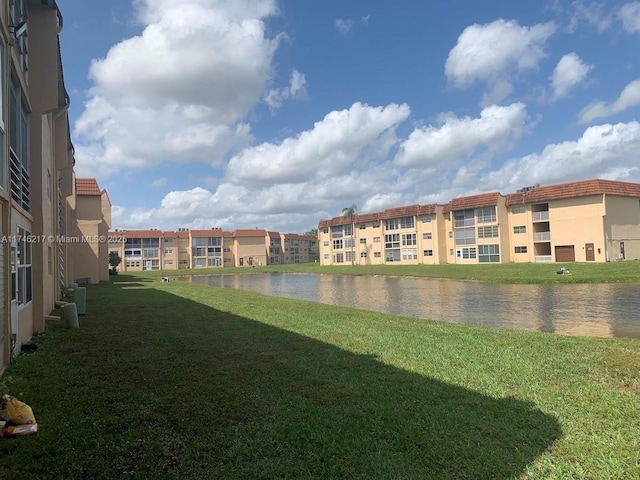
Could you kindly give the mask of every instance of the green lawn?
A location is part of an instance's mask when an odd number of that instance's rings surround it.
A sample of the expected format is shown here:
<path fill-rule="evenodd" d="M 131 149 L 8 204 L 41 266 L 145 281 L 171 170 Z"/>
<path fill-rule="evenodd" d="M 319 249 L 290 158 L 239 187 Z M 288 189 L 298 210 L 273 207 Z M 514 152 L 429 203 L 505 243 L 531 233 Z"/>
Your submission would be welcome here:
<path fill-rule="evenodd" d="M 0 479 L 79 479 L 429 479 L 640 479 L 640 401 L 640 341 L 629 339 L 580 338 L 432 322 L 180 282 L 161 283 L 159 279 L 120 275 L 109 282 L 87 288 L 87 315 L 81 317 L 79 330 L 68 330 L 59 323 L 49 323 L 45 333 L 36 337 L 37 353 L 20 356 L 6 371 L 14 379 L 10 392 L 32 406 L 41 430 L 31 437 L 0 440 Z"/>
<path fill-rule="evenodd" d="M 167 270 L 161 273 L 170 276 L 213 274 L 234 274 L 239 273 L 248 274 L 272 272 L 285 272 L 356 275 L 390 275 L 427 277 L 502 283 L 599 283 L 640 282 L 640 261 L 627 261 L 625 262 L 595 263 L 570 263 L 566 264 L 544 263 L 527 263 L 456 265 L 387 265 L 365 266 L 358 265 L 322 266 L 313 263 L 263 266 L 259 267 L 234 267 L 195 269 Z M 140 275 L 153 278 L 160 277 L 161 272 L 156 271 L 140 272 Z M 558 275 L 557 271 L 562 267 L 569 268 L 570 275 Z"/>

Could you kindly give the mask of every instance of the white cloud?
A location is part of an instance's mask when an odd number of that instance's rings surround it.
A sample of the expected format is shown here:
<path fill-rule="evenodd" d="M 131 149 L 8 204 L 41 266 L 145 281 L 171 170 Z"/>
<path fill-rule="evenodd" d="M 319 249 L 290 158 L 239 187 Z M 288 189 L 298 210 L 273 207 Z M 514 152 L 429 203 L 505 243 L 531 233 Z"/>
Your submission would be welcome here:
<path fill-rule="evenodd" d="M 127 168 L 147 166 L 170 161 L 204 161 L 218 164 L 229 150 L 247 144 L 250 139 L 250 127 L 240 122 L 260 99 L 272 75 L 274 54 L 280 37 L 267 38 L 264 20 L 278 12 L 275 1 L 256 2 L 251 0 L 224 2 L 212 0 L 141 0 L 136 2 L 138 18 L 144 29 L 141 35 L 124 40 L 111 48 L 105 58 L 93 61 L 89 75 L 94 84 L 89 93 L 84 112 L 76 123 L 74 134 L 79 169 L 88 168 L 103 175 Z"/>
<path fill-rule="evenodd" d="M 167 185 L 167 179 L 163 177 L 164 178 L 159 178 L 152 181 L 151 184 L 152 187 L 159 187 Z"/>
<path fill-rule="evenodd" d="M 588 2 L 581 0 L 575 0 L 571 3 L 570 14 L 570 19 L 569 32 L 574 33 L 577 29 L 578 25 L 585 22 L 590 25 L 595 26 L 599 32 L 603 32 L 612 26 L 614 22 L 614 15 L 608 10 L 608 6 L 606 2 Z"/>
<path fill-rule="evenodd" d="M 289 86 L 278 89 L 271 89 L 265 98 L 265 102 L 273 111 L 281 107 L 283 102 L 288 99 L 295 99 L 304 98 L 306 95 L 306 79 L 304 74 L 294 69 L 291 74 Z"/>
<path fill-rule="evenodd" d="M 526 185 L 563 182 L 586 178 L 604 177 L 613 178 L 615 171 L 619 175 L 631 172 L 628 167 L 637 164 L 637 153 L 640 149 L 640 122 L 633 121 L 628 123 L 606 124 L 589 127 L 578 140 L 547 145 L 541 153 L 536 153 L 506 162 L 501 168 L 486 175 L 480 181 L 481 188 L 509 192 Z"/>
<path fill-rule="evenodd" d="M 622 23 L 625 30 L 630 33 L 640 33 L 640 2 L 632 2 L 626 4 L 620 8 L 618 12 L 618 16 Z"/>
<path fill-rule="evenodd" d="M 334 24 L 339 33 L 344 34 L 342 35 L 352 32 L 354 27 L 353 22 L 351 19 L 345 19 L 339 18 L 335 20 Z"/>
<path fill-rule="evenodd" d="M 445 74 L 450 83 L 459 88 L 466 88 L 478 82 L 486 83 L 494 91 L 496 85 L 501 84 L 500 91 L 511 91 L 506 86 L 512 74 L 536 68 L 542 58 L 546 57 L 545 44 L 555 30 L 555 25 L 551 23 L 537 24 L 530 27 L 520 25 L 517 21 L 500 19 L 491 23 L 482 25 L 476 24 L 467 27 L 459 37 L 456 44 L 450 52 L 445 64 Z M 494 101 L 500 101 L 500 98 L 490 98 Z"/>
<path fill-rule="evenodd" d="M 583 82 L 587 75 L 594 67 L 585 63 L 582 60 L 574 51 L 563 56 L 556 66 L 553 73 L 550 78 L 551 82 L 552 94 L 553 99 L 557 99 L 566 96 L 571 89 Z"/>
<path fill-rule="evenodd" d="M 626 85 L 615 102 L 611 103 L 607 103 L 602 101 L 597 101 L 589 105 L 582 110 L 579 115 L 579 123 L 587 123 L 597 118 L 607 117 L 621 112 L 631 107 L 640 106 L 640 79 L 636 79 Z"/>
<path fill-rule="evenodd" d="M 436 168 L 442 165 L 448 166 L 483 149 L 489 154 L 494 154 L 505 149 L 518 140 L 527 128 L 527 117 L 526 106 L 522 103 L 515 103 L 508 106 L 493 106 L 484 108 L 481 112 L 479 118 L 444 116 L 440 125 L 420 128 L 415 129 L 401 145 L 395 160 L 398 165 L 404 166 L 428 168 Z"/>
<path fill-rule="evenodd" d="M 373 107 L 356 102 L 347 110 L 330 112 L 310 130 L 302 132 L 293 138 L 288 138 L 279 144 L 265 143 L 244 150 L 230 160 L 228 167 L 228 175 L 235 182 L 264 183 L 301 183 L 313 178 L 327 178 L 347 172 L 355 166 L 366 152 L 367 161 L 375 159 L 375 155 L 384 156 L 395 143 L 395 127 L 407 118 L 410 112 L 408 105 L 391 104 L 384 107 Z"/>

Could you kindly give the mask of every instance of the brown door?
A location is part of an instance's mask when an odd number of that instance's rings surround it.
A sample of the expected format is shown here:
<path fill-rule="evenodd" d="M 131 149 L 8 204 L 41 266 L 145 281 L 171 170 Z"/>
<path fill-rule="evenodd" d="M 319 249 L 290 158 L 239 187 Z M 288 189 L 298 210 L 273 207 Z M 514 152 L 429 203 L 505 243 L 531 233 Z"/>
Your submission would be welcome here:
<path fill-rule="evenodd" d="M 586 243 L 585 246 L 586 257 L 586 261 L 595 261 L 594 243 Z"/>
<path fill-rule="evenodd" d="M 573 245 L 567 246 L 555 246 L 555 262 L 575 262 L 575 250 Z"/>

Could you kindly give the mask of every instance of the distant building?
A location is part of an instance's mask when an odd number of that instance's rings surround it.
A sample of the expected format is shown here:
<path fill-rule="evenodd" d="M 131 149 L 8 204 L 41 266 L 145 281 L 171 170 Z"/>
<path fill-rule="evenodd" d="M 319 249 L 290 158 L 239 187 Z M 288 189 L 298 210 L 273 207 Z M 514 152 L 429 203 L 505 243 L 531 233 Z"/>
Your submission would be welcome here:
<path fill-rule="evenodd" d="M 239 229 L 232 231 L 224 231 L 218 228 L 207 230 L 192 230 L 181 228 L 176 231 L 163 231 L 155 229 L 141 230 L 130 230 L 120 229 L 109 232 L 109 252 L 116 252 L 122 260 L 119 271 L 169 270 L 206 268 L 245 267 L 290 263 L 302 263 L 314 261 L 313 251 L 317 246 L 317 237 L 293 234 L 282 234 L 261 229 Z"/>
<path fill-rule="evenodd" d="M 640 184 L 634 183 L 595 179 L 548 186 L 531 186 L 507 195 L 495 192 L 456 198 L 445 204 L 412 205 L 346 217 L 340 216 L 320 221 L 318 228 L 321 265 L 380 264 L 467 264 L 523 262 L 602 262 L 640 258 Z"/>

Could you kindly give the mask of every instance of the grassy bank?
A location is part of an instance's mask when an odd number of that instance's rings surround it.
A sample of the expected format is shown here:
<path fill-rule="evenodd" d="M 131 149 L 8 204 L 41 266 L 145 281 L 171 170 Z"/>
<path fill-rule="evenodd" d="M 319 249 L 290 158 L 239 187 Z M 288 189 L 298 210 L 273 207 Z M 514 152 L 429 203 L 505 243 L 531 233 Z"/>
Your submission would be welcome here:
<path fill-rule="evenodd" d="M 546 263 L 454 265 L 374 265 L 364 266 L 360 265 L 324 266 L 317 264 L 295 264 L 254 267 L 236 267 L 172 270 L 167 270 L 162 273 L 171 276 L 213 274 L 232 274 L 236 273 L 249 274 L 272 272 L 283 272 L 358 275 L 389 275 L 440 278 L 514 284 L 531 283 L 549 284 L 558 283 L 601 283 L 640 282 L 640 261 L 628 261 L 626 262 L 550 264 Z M 161 274 L 158 270 L 139 273 L 150 278 L 159 278 Z M 557 271 L 563 266 L 569 269 L 570 275 L 558 275 Z"/>
<path fill-rule="evenodd" d="M 266 479 L 277 478 L 375 479 L 556 478 L 605 479 L 640 478 L 639 448 L 640 341 L 627 339 L 572 338 L 540 333 L 499 330 L 424 321 L 179 282 L 162 283 L 156 279 L 119 275 L 110 283 L 88 287 L 88 310 L 79 330 L 68 330 L 53 322 L 36 340 L 40 345 L 36 353 L 19 357 L 6 373 L 15 379 L 11 392 L 33 407 L 41 430 L 34 436 L 0 441 L 0 478 L 105 478 Z"/>

